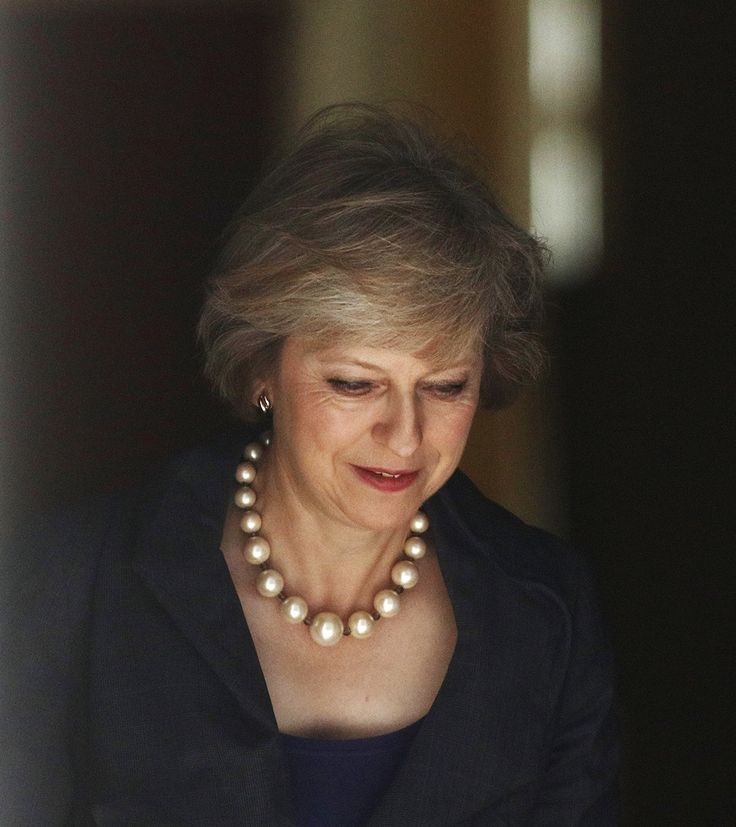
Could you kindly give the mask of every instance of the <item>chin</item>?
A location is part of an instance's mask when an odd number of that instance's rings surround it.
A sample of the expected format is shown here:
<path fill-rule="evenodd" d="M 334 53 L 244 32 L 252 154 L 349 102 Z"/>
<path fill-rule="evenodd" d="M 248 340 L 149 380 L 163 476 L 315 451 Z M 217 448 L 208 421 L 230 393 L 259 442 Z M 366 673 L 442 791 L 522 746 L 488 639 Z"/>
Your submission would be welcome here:
<path fill-rule="evenodd" d="M 398 502 L 390 506 L 385 503 L 379 503 L 373 508 L 366 508 L 357 513 L 353 511 L 352 521 L 373 531 L 400 530 L 407 529 L 410 521 L 416 512 L 421 506 L 423 502 L 406 501 L 400 504 Z"/>

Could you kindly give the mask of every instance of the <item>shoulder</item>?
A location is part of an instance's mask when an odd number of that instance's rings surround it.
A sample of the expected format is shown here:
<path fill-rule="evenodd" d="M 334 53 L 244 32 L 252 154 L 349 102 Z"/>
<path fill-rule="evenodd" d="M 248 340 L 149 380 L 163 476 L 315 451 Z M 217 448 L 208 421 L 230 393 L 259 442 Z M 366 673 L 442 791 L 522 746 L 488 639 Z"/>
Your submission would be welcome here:
<path fill-rule="evenodd" d="M 466 475 L 458 470 L 428 504 L 433 512 L 433 526 L 439 525 L 440 530 L 447 536 L 451 533 L 461 553 L 469 555 L 477 565 L 488 570 L 489 576 L 501 577 L 522 587 L 545 591 L 571 609 L 582 584 L 590 581 L 589 567 L 583 557 L 563 540 L 539 528 L 529 525 L 498 504 L 485 497 Z"/>
<path fill-rule="evenodd" d="M 83 569 L 92 569 L 102 549 L 109 545 L 132 543 L 140 532 L 155 518 L 164 503 L 171 499 L 195 501 L 204 508 L 211 501 L 220 505 L 222 491 L 229 486 L 232 473 L 244 446 L 254 436 L 247 428 L 235 426 L 217 434 L 203 444 L 183 450 L 153 468 L 141 482 L 125 489 L 85 498 L 39 515 L 14 530 L 6 542 L 0 560 L 0 589 L 10 592 L 10 583 L 15 587 L 22 582 L 61 576 L 65 581 Z"/>
<path fill-rule="evenodd" d="M 217 437 L 204 446 L 181 452 L 155 469 L 140 483 L 126 489 L 88 497 L 35 516 L 17 527 L 4 542 L 0 562 L 0 595 L 4 628 L 11 628 L 18 622 L 31 623 L 35 613 L 47 634 L 52 620 L 70 630 L 89 600 L 99 562 L 106 552 L 132 548 L 165 501 L 173 496 L 184 499 L 191 490 L 202 500 L 213 486 L 217 468 L 234 438 L 230 434 Z"/>
<path fill-rule="evenodd" d="M 94 568 L 97 556 L 130 497 L 122 494 L 111 494 L 95 497 L 40 515 L 16 529 L 7 542 L 2 557 L 2 577 L 3 603 L 6 612 L 14 606 L 27 607 L 36 597 L 53 600 L 57 597 L 70 607 L 75 581 L 84 581 Z"/>

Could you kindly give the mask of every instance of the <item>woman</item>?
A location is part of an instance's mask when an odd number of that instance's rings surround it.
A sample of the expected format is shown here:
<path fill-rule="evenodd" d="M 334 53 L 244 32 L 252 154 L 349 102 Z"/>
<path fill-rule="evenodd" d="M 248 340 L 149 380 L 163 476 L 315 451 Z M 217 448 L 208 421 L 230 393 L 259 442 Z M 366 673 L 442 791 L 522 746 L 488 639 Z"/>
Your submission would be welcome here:
<path fill-rule="evenodd" d="M 539 314 L 542 252 L 538 243 L 507 220 L 461 153 L 410 121 L 374 107 L 333 107 L 308 124 L 297 143 L 261 182 L 235 220 L 199 322 L 211 380 L 248 425 L 178 460 L 146 490 L 97 503 L 40 529 L 25 545 L 26 574 L 13 596 L 26 612 L 14 658 L 22 662 L 9 705 L 14 722 L 8 823 L 134 825 L 288 825 L 613 824 L 616 755 L 608 656 L 583 566 L 563 545 L 485 500 L 456 470 L 477 405 L 499 406 L 538 371 L 543 356 L 534 330 Z M 32 561 L 43 551 L 47 592 Z"/>

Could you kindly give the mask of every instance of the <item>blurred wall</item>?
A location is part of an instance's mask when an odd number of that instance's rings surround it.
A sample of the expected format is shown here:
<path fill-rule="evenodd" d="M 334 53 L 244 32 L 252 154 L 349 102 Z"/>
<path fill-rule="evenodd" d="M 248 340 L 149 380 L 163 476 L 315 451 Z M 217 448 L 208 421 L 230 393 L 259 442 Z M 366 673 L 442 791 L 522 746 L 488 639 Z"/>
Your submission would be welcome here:
<path fill-rule="evenodd" d="M 3 215 L 3 234 L 0 381 L 3 396 L 0 446 L 2 527 L 71 498 L 134 480 L 159 458 L 197 440 L 224 421 L 224 413 L 204 387 L 193 335 L 204 282 L 223 225 L 248 191 L 277 133 L 277 105 L 283 96 L 281 51 L 285 16 L 281 3 L 85 2 L 24 2 L 0 6 Z"/>

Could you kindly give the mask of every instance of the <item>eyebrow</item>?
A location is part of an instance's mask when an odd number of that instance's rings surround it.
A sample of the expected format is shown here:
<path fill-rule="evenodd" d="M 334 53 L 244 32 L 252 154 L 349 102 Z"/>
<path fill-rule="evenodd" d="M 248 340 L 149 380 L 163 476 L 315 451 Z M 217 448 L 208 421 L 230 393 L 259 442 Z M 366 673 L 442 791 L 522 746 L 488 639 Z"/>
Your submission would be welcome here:
<path fill-rule="evenodd" d="M 318 356 L 318 360 L 323 364 L 334 363 L 341 363 L 376 371 L 382 371 L 386 368 L 360 359 L 355 359 L 348 357 L 342 357 L 338 356 L 322 358 Z M 438 372 L 464 369 L 469 371 L 473 366 L 473 362 L 468 360 L 463 361 L 434 368 L 429 372 Z"/>
<path fill-rule="evenodd" d="M 381 370 L 380 366 L 361 360 L 344 357 L 333 357 L 323 360 L 319 360 L 324 363 L 327 362 L 348 364 L 352 366 L 362 367 L 367 369 L 380 371 Z"/>

